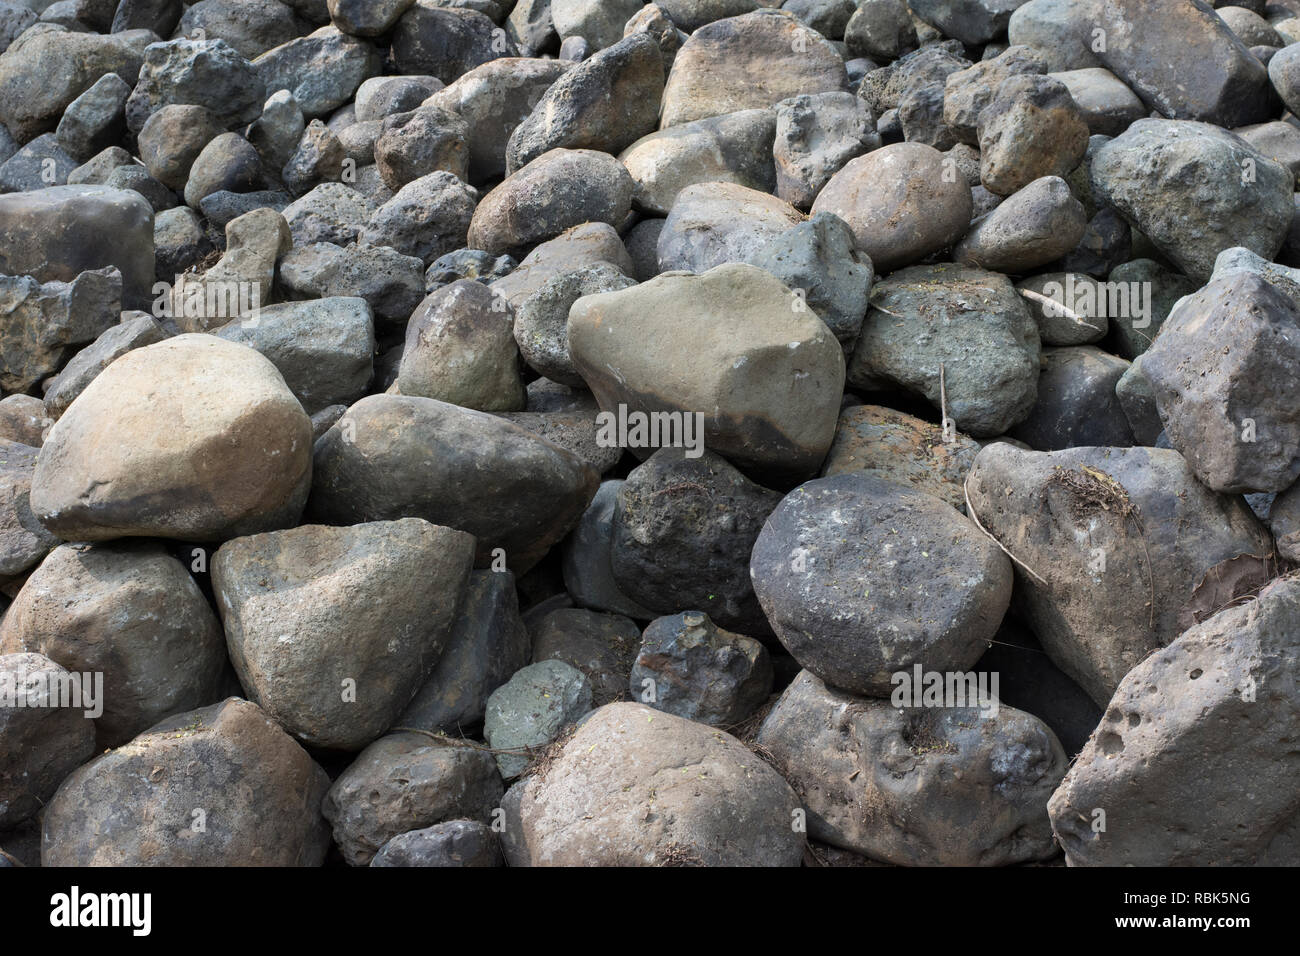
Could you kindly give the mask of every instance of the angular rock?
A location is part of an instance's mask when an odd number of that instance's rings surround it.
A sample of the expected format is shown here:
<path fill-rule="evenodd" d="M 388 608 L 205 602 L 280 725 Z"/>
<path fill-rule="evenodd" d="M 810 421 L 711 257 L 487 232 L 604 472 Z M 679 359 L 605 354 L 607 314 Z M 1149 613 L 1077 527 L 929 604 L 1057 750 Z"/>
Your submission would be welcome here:
<path fill-rule="evenodd" d="M 1102 30 L 1106 39 L 1105 48 L 1095 52 L 1099 59 L 1152 109 L 1174 120 L 1196 120 L 1231 128 L 1270 118 L 1268 71 L 1206 4 L 1185 3 L 1180 0 L 1151 0 L 1138 6 L 1111 0 L 1087 0 L 1082 6 L 1091 20 L 1088 28 Z"/>
<path fill-rule="evenodd" d="M 262 54 L 252 61 L 252 69 L 258 81 L 267 92 L 289 90 L 307 119 L 324 117 L 352 99 L 361 83 L 382 71 L 382 57 L 371 42 L 349 36 L 332 26 L 324 26 L 306 36 L 295 38 Z"/>
<path fill-rule="evenodd" d="M 1294 177 L 1288 169 L 1269 159 L 1232 134 L 1207 124 L 1154 119 L 1135 121 L 1126 133 L 1101 147 L 1093 158 L 1090 172 L 1093 192 L 1104 202 L 1117 208 L 1181 270 L 1194 278 L 1208 278 L 1218 252 L 1236 245 L 1272 260 L 1284 242 L 1294 211 L 1293 195 Z"/>
<path fill-rule="evenodd" d="M 206 106 L 222 129 L 249 123 L 259 117 L 266 94 L 266 78 L 256 73 L 252 65 L 222 39 L 196 40 L 182 38 L 153 44 L 146 48 L 137 83 L 126 105 L 126 120 L 131 133 L 139 133 L 151 115 L 168 104 Z"/>
<path fill-rule="evenodd" d="M 462 180 L 467 180 L 469 127 L 465 120 L 450 110 L 435 106 L 425 106 L 411 112 L 394 114 L 384 119 L 381 133 L 374 145 L 375 163 L 386 185 L 397 191 L 412 181 L 439 171 L 449 172 Z"/>
<path fill-rule="evenodd" d="M 1295 300 L 1260 276 L 1246 272 L 1230 272 L 1181 302 L 1172 312 L 1152 346 L 1144 353 L 1143 373 L 1150 383 L 1170 442 L 1204 484 L 1218 492 L 1280 492 L 1300 478 L 1300 408 L 1288 384 L 1300 365 L 1300 309 Z"/>
<path fill-rule="evenodd" d="M 801 210 L 807 210 L 830 179 L 849 161 L 881 146 L 876 117 L 861 98 L 845 92 L 828 92 L 794 97 L 777 103 L 774 150 L 777 195 Z"/>
<path fill-rule="evenodd" d="M 1122 680 L 1106 708 L 1105 717 L 1047 805 L 1054 830 L 1071 866 L 1132 865 L 1143 866 L 1286 865 L 1294 861 L 1297 771 L 1288 749 L 1298 730 L 1293 692 L 1297 678 L 1297 622 L 1300 618 L 1300 596 L 1294 579 L 1280 578 L 1243 606 L 1232 606 L 1188 630 L 1138 664 Z M 1108 825 L 1102 834 L 1091 826 L 1095 807 L 1106 808 Z"/>
<path fill-rule="evenodd" d="M 772 684 L 772 667 L 768 652 L 757 639 L 719 629 L 703 612 L 690 611 L 654 620 L 644 631 L 641 647 L 631 673 L 630 690 L 633 696 L 659 710 L 712 726 L 727 727 L 740 723 L 768 698 Z"/>
<path fill-rule="evenodd" d="M 119 320 L 122 304 L 122 280 L 115 267 L 80 273 L 73 281 L 39 283 L 30 276 L 15 277 L 0 275 L 0 386 L 9 391 L 28 391 L 61 366 L 70 350 L 89 343 Z"/>
<path fill-rule="evenodd" d="M 560 660 L 541 660 L 516 672 L 507 683 L 496 689 L 488 699 L 484 724 L 485 738 L 494 750 L 498 768 L 503 778 L 508 781 L 526 771 L 534 753 L 539 754 L 569 726 L 591 710 L 592 696 L 590 683 L 582 672 Z"/>
<path fill-rule="evenodd" d="M 84 161 L 104 149 L 116 144 L 126 130 L 124 109 L 132 88 L 116 74 L 106 74 L 70 104 L 60 120 L 56 132 L 60 145 L 76 159 Z"/>
<path fill-rule="evenodd" d="M 1050 77 L 1030 74 L 1014 76 L 1002 81 L 988 104 L 979 112 L 976 127 L 980 152 L 980 182 L 994 194 L 1009 196 L 1042 177 L 1061 177 L 1068 174 L 1081 163 L 1088 148 L 1089 128 L 1065 84 Z"/>
<path fill-rule="evenodd" d="M 1198 582 L 1214 565 L 1242 554 L 1267 555 L 1271 549 L 1268 535 L 1241 499 L 1215 494 L 1197 482 L 1183 458 L 1171 450 L 1143 448 L 1078 448 L 1054 452 L 1025 451 L 1003 442 L 983 448 L 967 481 L 969 499 L 979 522 L 1017 558 L 1017 609 L 1055 663 L 1103 706 L 1128 671 L 1179 633 L 1178 618 Z"/>
<path fill-rule="evenodd" d="M 513 173 L 553 149 L 590 149 L 616 154 L 656 128 L 664 79 L 663 59 L 657 43 L 646 34 L 635 34 L 612 45 L 557 78 L 511 135 L 506 148 L 506 173 Z"/>

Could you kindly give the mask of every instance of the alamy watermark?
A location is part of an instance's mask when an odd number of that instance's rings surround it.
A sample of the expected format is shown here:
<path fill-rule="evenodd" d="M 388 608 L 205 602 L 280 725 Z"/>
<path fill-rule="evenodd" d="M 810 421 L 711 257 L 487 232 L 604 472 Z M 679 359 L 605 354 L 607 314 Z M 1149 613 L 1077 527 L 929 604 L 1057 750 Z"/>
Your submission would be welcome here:
<path fill-rule="evenodd" d="M 83 709 L 85 718 L 98 719 L 103 714 L 103 672 L 58 672 L 51 670 L 26 672 L 22 679 L 16 671 L 0 670 L 0 708 L 29 708 L 34 709 L 57 708 Z"/>
<path fill-rule="evenodd" d="M 668 412 L 653 412 L 629 411 L 626 405 L 619 403 L 616 411 L 601 411 L 596 418 L 597 429 L 596 442 L 599 447 L 637 449 L 660 448 L 684 448 L 686 458 L 700 458 L 704 450 L 704 413 L 676 411 Z"/>
<path fill-rule="evenodd" d="M 995 718 L 999 712 L 999 674 L 995 672 L 949 672 L 925 671 L 919 663 L 910 671 L 899 671 L 892 675 L 891 682 L 894 686 L 890 699 L 896 709 L 914 708 L 978 708 L 981 718 Z"/>
<path fill-rule="evenodd" d="M 239 319 L 245 327 L 256 328 L 261 305 L 261 286 L 255 281 L 176 275 L 174 283 L 159 281 L 152 288 L 153 299 L 152 312 L 155 318 L 184 318 L 197 320 L 207 329 Z"/>
<path fill-rule="evenodd" d="M 1129 324 L 1134 330 L 1150 327 L 1152 315 L 1152 296 L 1151 283 L 1139 281 L 1126 282 L 1112 281 L 1104 282 L 1092 280 L 1076 281 L 1075 274 L 1067 273 L 1063 282 L 1053 281 L 1044 284 L 1041 295 L 1031 296 L 1041 302 L 1044 316 L 1065 316 L 1085 320 L 1091 318 L 1119 318 L 1131 320 Z"/>

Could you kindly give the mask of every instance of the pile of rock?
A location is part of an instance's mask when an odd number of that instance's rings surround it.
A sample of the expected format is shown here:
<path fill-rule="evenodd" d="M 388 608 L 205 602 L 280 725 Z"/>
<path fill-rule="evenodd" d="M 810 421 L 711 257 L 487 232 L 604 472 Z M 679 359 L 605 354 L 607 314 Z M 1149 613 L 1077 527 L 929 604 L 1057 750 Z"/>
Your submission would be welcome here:
<path fill-rule="evenodd" d="M 59 0 L 0 2 L 0 865 L 642 865 L 1295 864 L 1300 862 L 1300 578 L 1300 238 L 1300 0 L 1143 0 Z"/>

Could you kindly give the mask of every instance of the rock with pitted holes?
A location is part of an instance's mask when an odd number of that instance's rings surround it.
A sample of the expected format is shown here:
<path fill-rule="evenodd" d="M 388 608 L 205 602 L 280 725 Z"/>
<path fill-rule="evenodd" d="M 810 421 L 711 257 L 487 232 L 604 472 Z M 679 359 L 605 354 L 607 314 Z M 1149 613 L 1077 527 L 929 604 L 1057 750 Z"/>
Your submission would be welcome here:
<path fill-rule="evenodd" d="M 1052 826 L 1071 866 L 1182 866 L 1295 865 L 1299 857 L 1296 835 L 1300 773 L 1290 749 L 1300 727 L 1294 695 L 1300 657 L 1300 587 L 1294 578 L 1281 578 L 1246 603 L 1228 607 L 1142 660 L 1119 684 L 1097 729 L 1048 803 Z M 1093 827 L 1097 807 L 1106 810 L 1106 830 Z"/>
<path fill-rule="evenodd" d="M 1220 495 L 1200 484 L 1182 457 L 1172 450 L 1151 448 L 1075 448 L 1052 452 L 1023 450 L 1007 443 L 993 443 L 982 449 L 966 482 L 974 517 L 1016 558 L 1016 606 L 1055 663 L 1103 706 L 1129 670 L 1180 633 L 1179 616 L 1198 584 L 1214 566 L 1245 553 L 1265 557 L 1273 550 L 1268 533 L 1239 496 Z"/>
<path fill-rule="evenodd" d="M 1037 718 L 1006 706 L 983 711 L 976 699 L 940 707 L 897 707 L 889 700 L 858 698 L 829 687 L 806 670 L 796 678 L 766 718 L 756 740 L 805 800 L 809 836 L 896 865 L 996 866 L 1050 859 L 1057 851 L 1044 804 L 1065 774 L 1068 759 L 1054 733 Z"/>

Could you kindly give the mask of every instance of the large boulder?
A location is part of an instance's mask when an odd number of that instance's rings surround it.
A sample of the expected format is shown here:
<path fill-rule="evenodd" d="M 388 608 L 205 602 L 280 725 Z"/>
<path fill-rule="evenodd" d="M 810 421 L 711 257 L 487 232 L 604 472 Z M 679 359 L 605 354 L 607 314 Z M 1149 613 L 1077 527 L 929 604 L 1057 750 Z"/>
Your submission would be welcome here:
<path fill-rule="evenodd" d="M 709 23 L 694 32 L 677 53 L 665 85 L 660 126 L 664 128 L 702 118 L 753 108 L 768 108 L 792 96 L 845 90 L 848 79 L 842 59 L 830 41 L 788 14 L 766 9 Z"/>
<path fill-rule="evenodd" d="M 772 110 L 745 110 L 677 125 L 642 137 L 631 144 L 618 157 L 627 168 L 635 184 L 633 200 L 638 208 L 648 213 L 666 215 L 671 211 L 678 196 L 686 187 L 699 183 L 732 183 L 761 192 L 771 192 L 775 185 L 772 152 L 776 119 Z"/>
<path fill-rule="evenodd" d="M 40 281 L 72 281 L 85 271 L 115 266 L 122 275 L 123 309 L 148 308 L 155 274 L 154 213 L 148 202 L 138 192 L 88 184 L 84 186 L 55 186 L 31 192 L 0 195 L 0 275 L 31 276 Z"/>
<path fill-rule="evenodd" d="M 1100 30 L 1106 42 L 1091 45 L 1098 59 L 1135 92 L 1149 108 L 1173 119 L 1202 121 L 1232 128 L 1267 119 L 1272 113 L 1268 71 L 1207 3 L 1182 0 L 1147 0 L 1139 5 L 1117 0 L 1085 0 L 1077 5 L 1085 23 L 1081 34 L 1085 42 Z"/>
<path fill-rule="evenodd" d="M 538 561 L 576 522 L 598 488 L 598 474 L 573 454 L 495 416 L 424 398 L 377 394 L 355 403 L 316 444 L 314 477 L 309 515 L 327 524 L 415 517 L 472 533 L 477 539 L 476 564 L 486 566 L 502 555 L 510 569 L 522 574 Z"/>
<path fill-rule="evenodd" d="M 1056 664 L 1103 706 L 1128 671 L 1181 632 L 1180 617 L 1199 583 L 1217 564 L 1247 553 L 1263 557 L 1273 550 L 1269 536 L 1242 499 L 1214 493 L 1196 481 L 1186 462 L 1174 451 L 1150 448 L 1077 448 L 1053 452 L 1026 451 L 1006 443 L 994 443 L 982 450 L 966 482 L 974 517 L 1016 558 L 1017 607 Z"/>
<path fill-rule="evenodd" d="M 506 796 L 504 847 L 510 865 L 539 866 L 799 866 L 805 839 L 797 827 L 798 797 L 778 774 L 733 737 L 716 729 L 633 703 L 613 703 L 598 710 L 584 722 L 545 769 L 517 784 Z"/>
<path fill-rule="evenodd" d="M 221 703 L 168 718 L 130 742 L 91 761 L 66 779 L 47 807 L 43 822 L 41 858 L 43 866 L 317 866 L 324 861 L 330 835 L 319 810 L 330 782 L 326 773 L 309 755 L 254 704 L 236 697 Z"/>
<path fill-rule="evenodd" d="M 1300 725 L 1294 690 L 1300 677 L 1300 584 L 1293 578 L 1280 578 L 1246 603 L 1226 608 L 1143 660 L 1120 682 L 1100 724 L 1048 805 L 1054 829 L 1071 866 L 1294 866 L 1299 857 L 1296 836 L 1300 774 L 1292 750 Z"/>
<path fill-rule="evenodd" d="M 1300 397 L 1290 385 L 1300 373 L 1300 302 L 1258 273 L 1229 272 L 1180 302 L 1168 317 L 1154 343 L 1143 355 L 1142 373 L 1150 384 L 1169 443 L 1185 457 L 1200 481 L 1219 492 L 1282 492 L 1300 478 Z"/>
<path fill-rule="evenodd" d="M 1046 860 L 1057 853 L 1044 804 L 1066 772 L 1067 758 L 1054 734 L 1038 718 L 996 703 L 984 711 L 975 700 L 942 701 L 939 706 L 896 706 L 890 701 L 857 698 L 829 687 L 806 670 L 789 686 L 764 722 L 756 740 L 784 776 L 804 795 L 809 837 L 888 863 L 910 866 L 994 866 Z"/>
<path fill-rule="evenodd" d="M 302 512 L 311 480 L 311 423 L 274 364 L 249 347 L 201 334 L 189 334 L 127 353 L 98 375 L 52 428 L 38 460 L 31 496 L 32 510 L 48 528 L 65 539 L 94 541 L 126 536 L 172 537 L 190 540 L 217 540 L 294 524 Z"/>
<path fill-rule="evenodd" d="M 762 257 L 769 244 L 795 226 L 805 221 L 804 215 L 788 203 L 761 190 L 724 180 L 694 183 L 677 192 L 656 244 L 659 271 L 685 271 L 702 273 L 726 263 L 755 262 Z"/>
<path fill-rule="evenodd" d="M 658 44 L 646 34 L 635 34 L 603 50 L 557 78 L 510 137 L 506 151 L 506 170 L 510 174 L 554 148 L 598 150 L 615 154 L 655 128 L 663 86 L 664 66 Z"/>
<path fill-rule="evenodd" d="M 894 674 L 919 665 L 930 671 L 964 671 L 977 661 L 1000 624 L 1011 599 L 1012 574 L 1010 561 L 976 526 L 947 503 L 910 488 L 863 474 L 848 473 L 807 482 L 789 494 L 769 517 L 754 546 L 750 567 L 756 595 L 774 631 L 799 664 L 830 684 L 861 695 L 886 696 L 891 692 Z"/>
<path fill-rule="evenodd" d="M 1294 176 L 1287 168 L 1263 155 L 1241 138 L 1209 124 L 1144 118 L 1096 151 L 1089 168 L 1093 195 L 1119 210 L 1177 266 L 1193 278 L 1208 279 L 1219 252 L 1232 247 L 1245 247 L 1271 261 L 1283 244 L 1294 213 Z"/>
<path fill-rule="evenodd" d="M 970 187 L 962 174 L 948 175 L 942 152 L 922 143 L 901 143 L 888 146 L 851 160 L 827 182 L 812 204 L 812 213 L 831 212 L 843 220 L 852 228 L 858 248 L 869 256 L 878 274 L 886 273 L 915 262 L 956 242 L 968 228 L 973 208 Z"/>
<path fill-rule="evenodd" d="M 0 826 L 7 830 L 32 817 L 47 804 L 64 778 L 95 753 L 95 729 L 89 705 L 80 709 L 59 705 L 61 700 L 70 702 L 73 676 L 54 661 L 34 652 L 0 653 L 0 679 L 22 696 L 21 703 L 15 699 L 0 708 Z M 70 688 L 66 698 L 59 690 L 64 687 Z"/>
<path fill-rule="evenodd" d="M 409 702 L 442 653 L 471 569 L 474 543 L 472 536 L 414 518 L 336 528 L 313 525 L 230 540 L 217 551 L 212 563 L 212 581 L 234 667 L 249 696 L 300 741 L 326 749 L 359 750 L 382 734 Z M 421 582 L 419 589 L 406 586 L 412 575 Z"/>
<path fill-rule="evenodd" d="M 976 437 L 994 437 L 1027 416 L 1036 401 L 1041 347 L 1037 326 L 1025 302 L 1005 275 L 965 266 L 941 264 L 903 269 L 874 286 L 871 305 L 849 366 L 848 382 L 871 391 L 897 386 L 924 397 L 935 409 L 944 409 L 957 428 Z"/>
<path fill-rule="evenodd" d="M 636 411 L 638 418 L 664 412 L 703 417 L 703 444 L 743 469 L 790 478 L 814 473 L 831 442 L 843 384 L 843 351 L 827 327 L 781 282 L 757 267 L 734 263 L 716 267 L 701 276 L 673 275 L 659 277 L 629 290 L 579 298 L 570 311 L 568 338 L 573 361 L 604 410 L 616 418 Z M 652 448 L 629 431 L 631 450 L 647 456 Z M 679 422 L 684 439 L 687 421 Z"/>
<path fill-rule="evenodd" d="M 621 223 L 631 209 L 633 183 L 625 168 L 609 154 L 587 149 L 554 149 L 540 156 L 508 177 L 485 196 L 474 211 L 468 230 L 468 247 L 499 254 L 519 255 L 541 242 L 555 237 L 571 227 L 590 222 Z"/>
<path fill-rule="evenodd" d="M 27 580 L 0 624 L 0 653 L 39 652 L 73 672 L 103 674 L 103 713 L 96 718 L 96 735 L 100 747 L 118 747 L 172 714 L 208 705 L 221 698 L 226 672 L 226 646 L 215 614 L 186 567 L 157 542 L 125 541 L 91 545 L 67 543 L 53 550 Z"/>
<path fill-rule="evenodd" d="M 46 29 L 33 31 L 22 37 L 0 55 L 0 122 L 23 144 L 43 133 L 54 131 L 67 106 L 108 73 L 115 73 L 129 84 L 134 84 L 139 76 L 142 57 L 139 45 L 121 34 L 103 35 L 92 32 L 55 31 Z"/>

